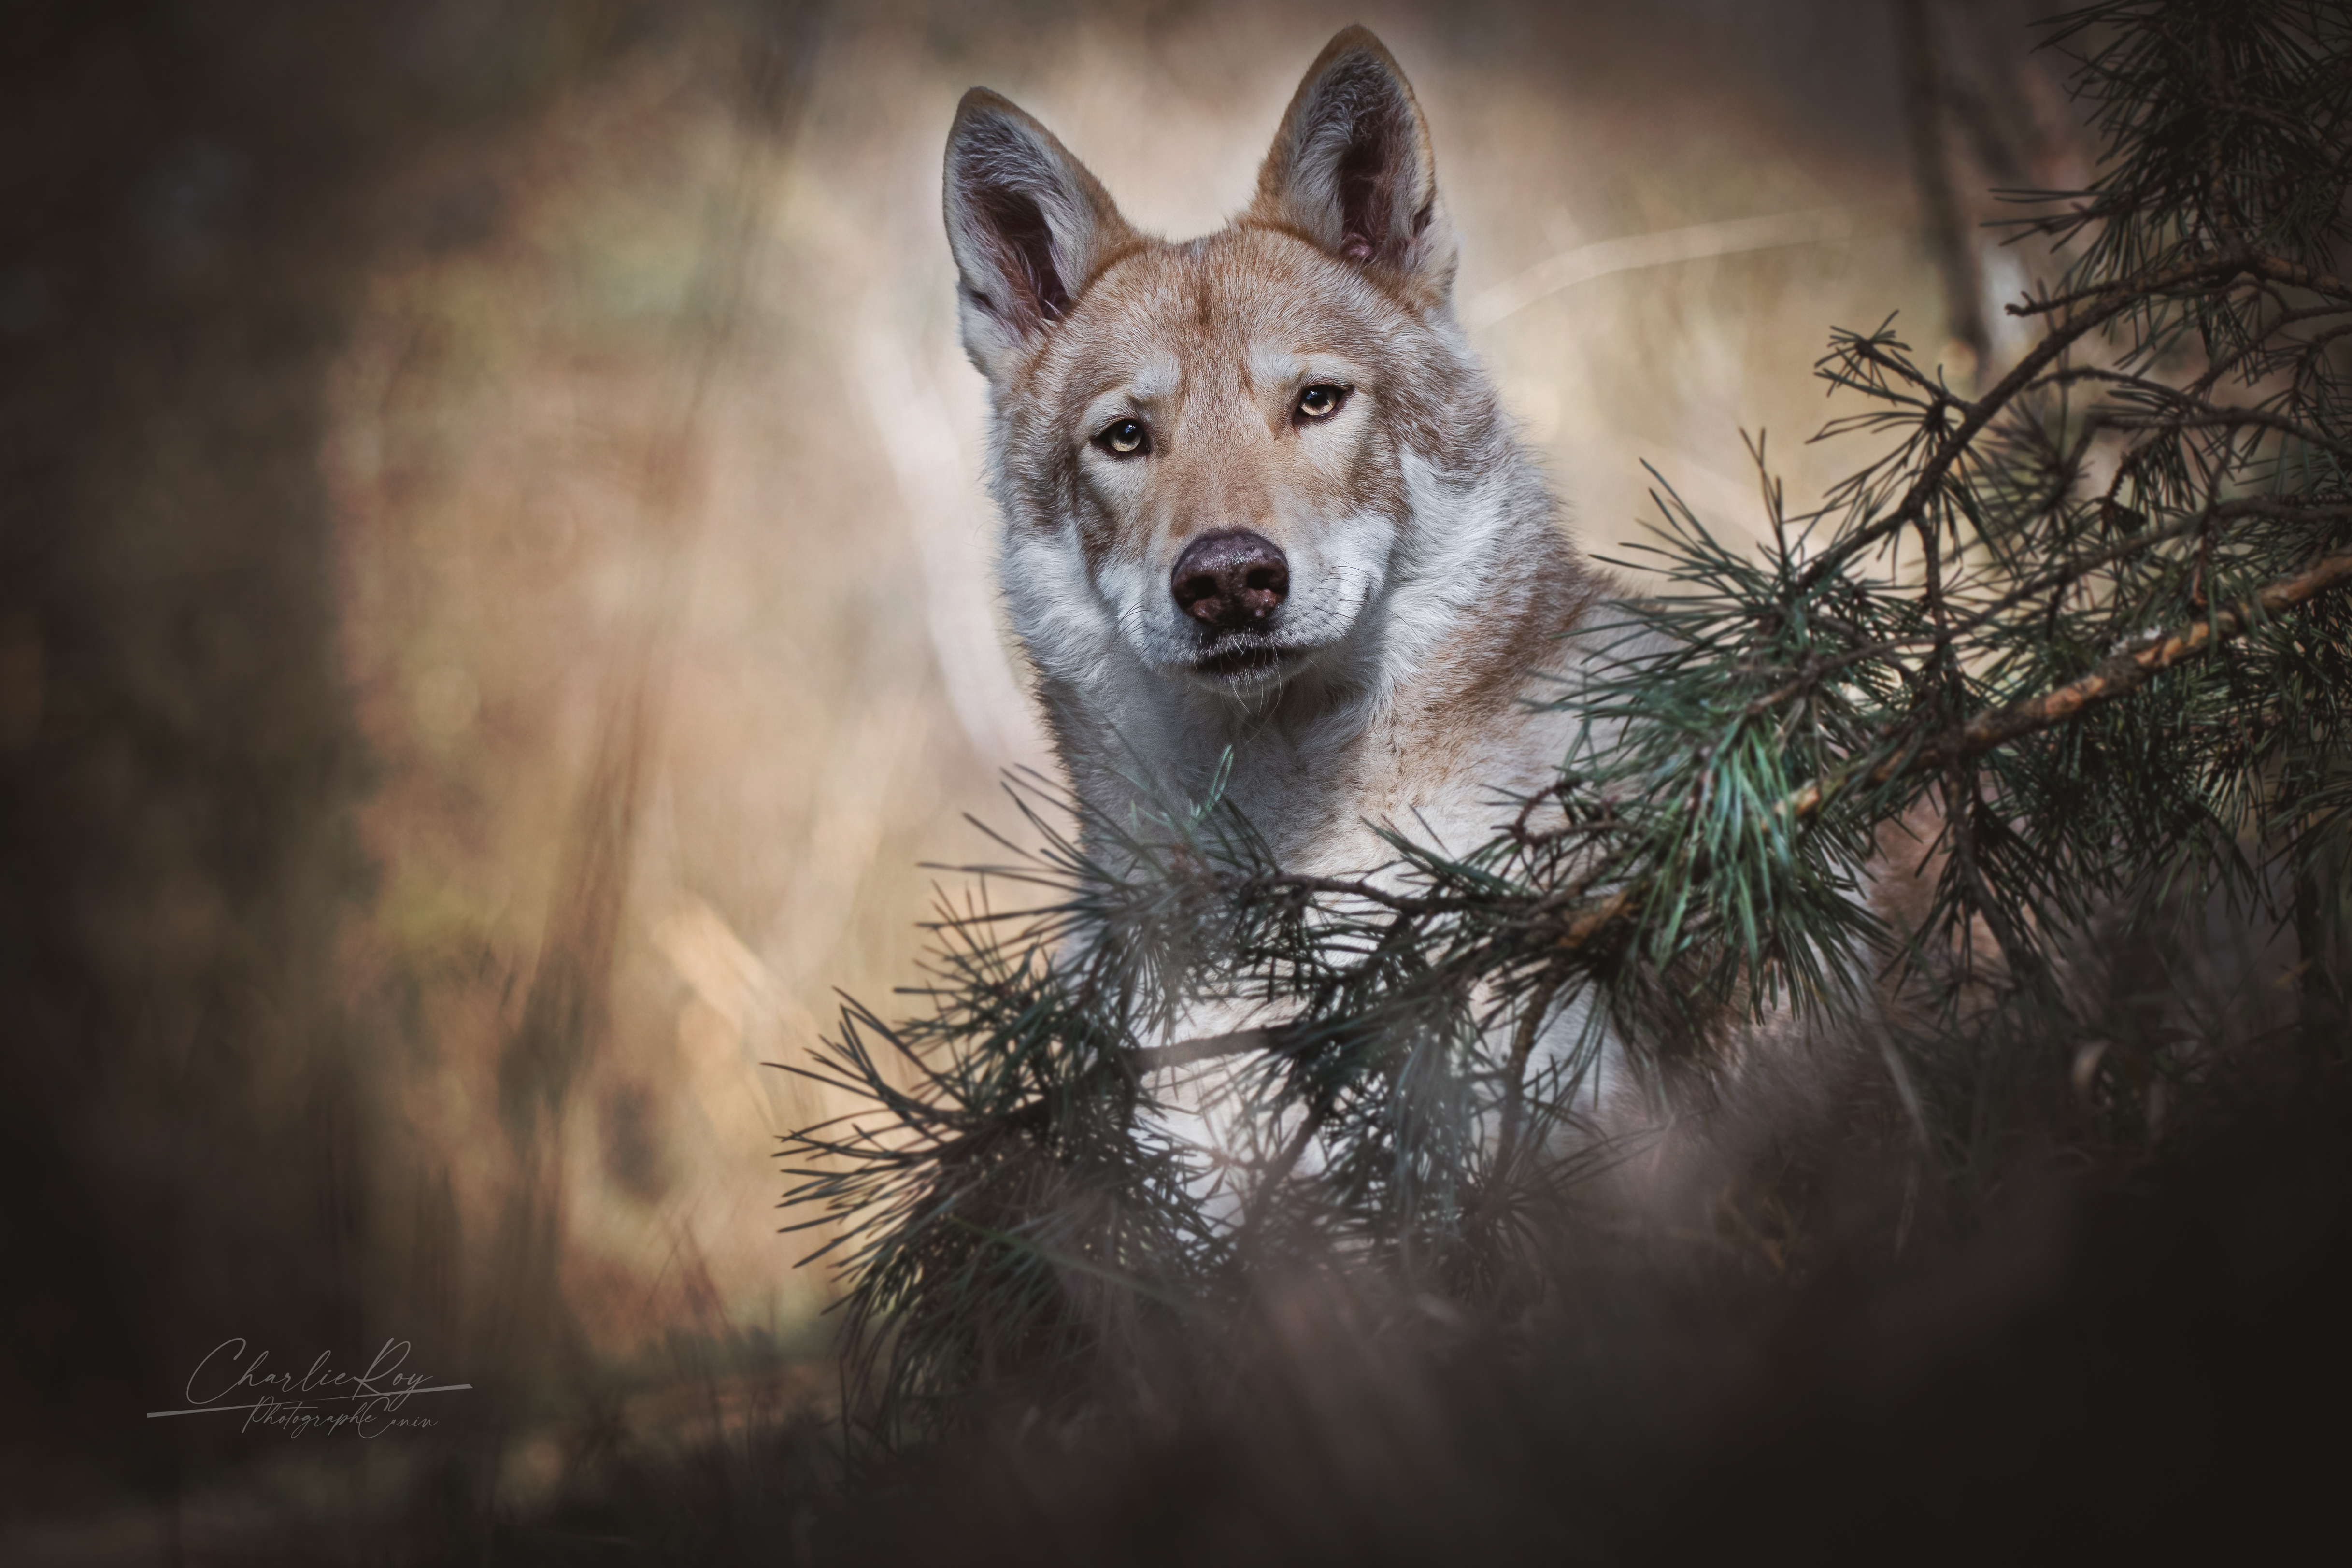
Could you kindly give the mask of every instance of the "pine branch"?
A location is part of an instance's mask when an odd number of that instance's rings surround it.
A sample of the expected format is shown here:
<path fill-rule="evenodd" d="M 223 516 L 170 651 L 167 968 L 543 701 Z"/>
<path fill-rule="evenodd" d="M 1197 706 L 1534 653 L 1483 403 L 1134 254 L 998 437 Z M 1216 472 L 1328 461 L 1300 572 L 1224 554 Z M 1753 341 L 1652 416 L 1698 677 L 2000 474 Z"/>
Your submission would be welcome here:
<path fill-rule="evenodd" d="M 2206 656 L 2222 642 L 2242 634 L 2260 620 L 2298 608 L 2321 595 L 2352 584 L 2352 552 L 2327 556 L 2306 572 L 2268 585 L 2244 602 L 2216 613 L 2211 618 L 2107 658 L 2091 673 L 2035 699 L 1979 716 L 1945 736 L 1916 746 L 1904 746 L 1906 726 L 1898 726 L 1882 739 L 1894 754 L 1860 775 L 1869 785 L 1884 785 L 1907 776 L 1930 775 L 2019 739 L 2082 717 L 2097 706 L 2129 695 L 2159 673 Z M 1563 918 L 1553 945 L 1564 953 L 1584 949 L 1635 920 L 1644 904 L 1643 889 L 1626 887 Z M 1780 813 L 1794 822 L 1810 817 L 1850 786 L 1853 774 L 1808 784 L 1781 802 Z"/>
<path fill-rule="evenodd" d="M 2326 556 L 2305 573 L 2266 585 L 2254 595 L 2188 627 L 2104 660 L 2094 671 L 2042 696 L 1970 721 L 1956 733 L 1919 749 L 1905 771 L 1979 754 L 2047 728 L 2076 719 L 2098 704 L 2111 702 L 2135 691 L 2157 675 L 2204 656 L 2263 620 L 2300 607 L 2352 582 L 2352 552 Z"/>

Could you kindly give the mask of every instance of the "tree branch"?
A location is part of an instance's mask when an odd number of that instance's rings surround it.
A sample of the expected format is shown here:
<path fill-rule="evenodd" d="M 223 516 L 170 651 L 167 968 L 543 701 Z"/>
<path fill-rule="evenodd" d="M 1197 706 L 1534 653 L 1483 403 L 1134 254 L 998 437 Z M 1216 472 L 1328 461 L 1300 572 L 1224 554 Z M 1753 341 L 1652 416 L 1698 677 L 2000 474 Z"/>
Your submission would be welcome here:
<path fill-rule="evenodd" d="M 2035 380 L 2078 338 L 2127 309 L 2140 295 L 2136 293 L 2107 300 L 2057 325 L 1989 392 L 1971 404 L 1956 405 L 1968 410 L 1961 421 L 1943 437 L 1894 510 L 1819 556 L 1795 582 L 1794 595 L 1803 595 L 1855 555 L 1918 521 L 1950 470 L 1995 416 Z M 2186 268 L 2182 279 L 2150 283 L 2147 288 L 2168 287 L 2198 274 Z"/>
<path fill-rule="evenodd" d="M 2085 676 L 2042 695 L 1972 719 L 1922 746 L 1888 759 L 1866 774 L 1868 783 L 1878 785 L 1912 773 L 1930 771 L 2080 716 L 2092 708 L 2126 694 L 2163 671 L 2202 657 L 2221 642 L 2242 634 L 2259 616 L 2275 616 L 2352 582 L 2352 552 L 2326 556 L 2302 574 L 2274 582 L 2249 598 L 2185 629 L 2111 656 Z M 1780 808 L 1797 819 L 1810 816 L 1843 787 L 1843 780 L 1813 784 L 1788 797 Z"/>
<path fill-rule="evenodd" d="M 2181 631 L 2110 657 L 2085 676 L 2042 696 L 1976 718 L 1922 750 L 1897 772 L 1907 772 L 1945 760 L 1976 755 L 2032 733 L 2074 719 L 2095 706 L 2134 691 L 2159 673 L 2207 655 L 2222 641 L 2241 635 L 2258 619 L 2295 608 L 2352 581 L 2352 552 L 2328 555 L 2303 574 L 2273 583 L 2249 598 Z"/>

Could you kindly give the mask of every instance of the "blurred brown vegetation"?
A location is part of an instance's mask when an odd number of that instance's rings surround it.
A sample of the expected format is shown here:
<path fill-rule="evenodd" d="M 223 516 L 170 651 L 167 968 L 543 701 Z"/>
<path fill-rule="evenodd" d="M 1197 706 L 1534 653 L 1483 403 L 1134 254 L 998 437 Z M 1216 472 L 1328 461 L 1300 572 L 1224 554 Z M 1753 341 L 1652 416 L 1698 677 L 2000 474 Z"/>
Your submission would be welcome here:
<path fill-rule="evenodd" d="M 804 1053 L 837 985 L 875 1001 L 912 978 L 934 861 L 973 857 L 1001 767 L 1043 760 L 987 585 L 978 382 L 954 345 L 950 270 L 937 227 L 938 153 L 956 96 L 985 81 L 1053 124 L 1144 225 L 1198 232 L 1238 203 L 1297 72 L 1339 24 L 1370 21 L 1413 75 L 1465 246 L 1464 312 L 1593 548 L 1633 536 L 1651 461 L 1727 528 L 1758 517 L 1738 432 L 1769 426 L 1795 493 L 1843 467 L 1795 444 L 1820 422 L 1809 366 L 1827 326 L 1904 316 L 1963 374 L 2002 349 L 1984 290 L 2018 285 L 1951 186 L 2074 177 L 2045 81 L 1997 64 L 2022 10 L 1838 0 L 1429 6 L 432 0 L 410 5 L 41 2 L 0 28 L 0 994 L 12 1078 L 0 1104 L 9 1332 L 0 1360 L 0 1537 L 44 1555 L 256 1558 L 275 1530 L 336 1561 L 360 1527 L 446 1493 L 451 1551 L 648 1430 L 732 1431 L 824 1388 L 825 1285 L 776 1231 L 770 1135 L 827 1107 L 763 1064 Z M 287 1362 L 361 1362 L 391 1335 L 439 1377 L 474 1384 L 425 1439 L 288 1450 L 212 1418 L 155 1423 L 206 1350 L 236 1335 Z"/>

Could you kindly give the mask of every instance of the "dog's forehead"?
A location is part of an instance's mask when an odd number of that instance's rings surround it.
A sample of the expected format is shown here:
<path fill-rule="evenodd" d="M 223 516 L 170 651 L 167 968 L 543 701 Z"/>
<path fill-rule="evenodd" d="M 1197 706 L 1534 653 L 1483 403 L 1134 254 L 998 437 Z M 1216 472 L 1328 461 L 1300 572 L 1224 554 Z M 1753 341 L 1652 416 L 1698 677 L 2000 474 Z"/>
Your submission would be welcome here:
<path fill-rule="evenodd" d="M 1358 361 L 1373 360 L 1406 324 L 1407 311 L 1350 268 L 1286 233 L 1252 226 L 1237 226 L 1201 240 L 1147 246 L 1121 259 L 1090 285 L 1054 337 L 1045 367 L 1070 400 L 1083 402 L 1112 388 L 1127 388 L 1142 396 L 1168 396 L 1203 382 L 1234 379 L 1254 385 L 1290 379 L 1309 356 L 1340 355 Z"/>

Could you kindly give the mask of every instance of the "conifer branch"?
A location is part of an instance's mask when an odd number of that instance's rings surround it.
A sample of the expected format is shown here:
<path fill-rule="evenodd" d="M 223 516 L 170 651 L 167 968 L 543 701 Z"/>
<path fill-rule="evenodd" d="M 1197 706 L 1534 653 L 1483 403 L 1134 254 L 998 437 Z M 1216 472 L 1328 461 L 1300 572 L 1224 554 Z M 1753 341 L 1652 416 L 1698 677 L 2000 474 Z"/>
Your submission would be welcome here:
<path fill-rule="evenodd" d="M 2202 657 L 2265 617 L 2283 614 L 2352 583 L 2352 552 L 2326 556 L 2305 572 L 2270 584 L 2243 601 L 2191 626 L 2113 655 L 2085 675 L 2042 695 L 1979 716 L 1937 739 L 1897 752 L 1862 775 L 1869 784 L 1883 785 L 1906 774 L 1928 773 L 2053 726 L 2079 718 L 2095 707 L 2130 694 L 2159 673 Z M 1809 785 L 1789 797 L 1780 809 L 1793 820 L 1811 816 L 1844 787 L 1844 780 L 1834 779 Z"/>

